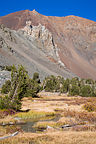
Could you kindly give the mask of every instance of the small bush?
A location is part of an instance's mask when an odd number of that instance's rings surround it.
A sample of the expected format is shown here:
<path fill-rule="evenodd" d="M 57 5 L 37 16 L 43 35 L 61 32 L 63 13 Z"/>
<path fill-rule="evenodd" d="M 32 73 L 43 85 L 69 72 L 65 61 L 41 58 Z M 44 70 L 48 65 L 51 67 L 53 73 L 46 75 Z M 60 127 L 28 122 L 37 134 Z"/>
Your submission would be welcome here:
<path fill-rule="evenodd" d="M 78 111 L 66 110 L 65 108 L 64 112 L 60 113 L 63 115 L 61 116 L 68 117 L 73 117 L 79 122 L 78 120 L 81 120 L 91 122 L 93 123 L 96 122 L 96 114 L 91 112 L 89 113 L 85 111 L 77 112 Z"/>
<path fill-rule="evenodd" d="M 69 90 L 69 79 L 65 79 L 67 80 L 63 80 L 62 87 L 60 88 L 60 92 L 63 93 L 67 93 Z"/>
<path fill-rule="evenodd" d="M 80 86 L 74 85 L 73 84 L 69 90 L 69 94 L 73 96 L 78 95 L 79 95 L 80 88 L 78 87 Z"/>
<path fill-rule="evenodd" d="M 71 79 L 70 84 L 74 85 L 78 85 L 79 81 L 79 78 L 77 77 L 75 77 Z"/>
<path fill-rule="evenodd" d="M 83 108 L 89 112 L 94 111 L 96 111 L 96 103 L 88 103 L 84 105 Z"/>
<path fill-rule="evenodd" d="M 25 97 L 29 97 L 29 96 L 33 97 L 37 97 L 37 93 L 41 90 L 41 88 L 37 81 L 30 79 L 27 84 L 26 89 L 26 91 L 24 95 Z"/>
<path fill-rule="evenodd" d="M 33 80 L 37 82 L 38 83 L 40 83 L 39 73 L 35 72 L 33 75 Z"/>
<path fill-rule="evenodd" d="M 94 94 L 93 90 L 90 85 L 83 85 L 82 87 L 81 85 L 80 91 L 80 95 L 86 97 L 94 96 Z"/>
<path fill-rule="evenodd" d="M 87 79 L 86 82 L 86 84 L 94 84 L 94 81 L 91 79 Z"/>
<path fill-rule="evenodd" d="M 0 110 L 0 119 L 4 118 L 9 115 L 13 115 L 17 112 L 11 109 L 2 109 L 4 110 Z"/>
<path fill-rule="evenodd" d="M 56 92 L 60 91 L 60 82 L 57 76 L 57 79 L 56 77 L 52 75 L 46 78 L 45 79 L 43 83 L 44 88 L 46 92 Z"/>
<path fill-rule="evenodd" d="M 10 71 L 12 70 L 12 66 L 5 66 L 5 70 Z"/>
<path fill-rule="evenodd" d="M 9 80 L 8 79 L 2 87 L 1 93 L 8 94 L 10 90 L 11 86 L 11 81 Z"/>
<path fill-rule="evenodd" d="M 10 96 L 5 95 L 7 96 L 1 97 L 0 98 L 0 109 L 13 109 L 17 111 L 18 110 L 21 108 L 21 103 L 18 99 L 10 100 L 12 99 L 8 97 Z"/>

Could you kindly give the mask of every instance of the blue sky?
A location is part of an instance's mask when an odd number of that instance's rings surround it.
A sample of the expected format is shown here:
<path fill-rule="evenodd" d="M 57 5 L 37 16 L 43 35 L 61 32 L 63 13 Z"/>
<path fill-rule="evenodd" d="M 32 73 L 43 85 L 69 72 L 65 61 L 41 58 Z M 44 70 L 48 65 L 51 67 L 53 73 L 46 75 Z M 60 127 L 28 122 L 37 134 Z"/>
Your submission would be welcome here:
<path fill-rule="evenodd" d="M 44 15 L 55 16 L 62 16 L 73 15 L 82 17 L 92 20 L 96 21 L 96 0 L 1 0 L 0 3 L 0 16 L 3 16 L 8 14 L 14 12 L 22 10 L 24 10 L 28 9 L 32 11 L 34 9 L 40 13 Z"/>

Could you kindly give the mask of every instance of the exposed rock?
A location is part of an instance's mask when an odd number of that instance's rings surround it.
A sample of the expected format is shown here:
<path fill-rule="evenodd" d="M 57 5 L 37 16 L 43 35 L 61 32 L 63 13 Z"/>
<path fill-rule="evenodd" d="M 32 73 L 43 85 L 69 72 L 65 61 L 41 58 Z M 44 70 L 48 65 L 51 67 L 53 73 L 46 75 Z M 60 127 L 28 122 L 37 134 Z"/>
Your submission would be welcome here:
<path fill-rule="evenodd" d="M 66 128 L 70 128 L 76 126 L 78 124 L 72 124 L 74 125 L 65 124 L 67 125 L 62 125 L 61 127 L 62 129 Z"/>
<path fill-rule="evenodd" d="M 40 23 L 38 24 L 40 25 L 36 26 L 31 25 L 31 21 L 26 21 L 26 26 L 21 30 L 23 30 L 25 35 L 28 34 L 30 36 L 38 43 L 40 49 L 41 48 L 47 55 L 54 56 L 52 57 L 56 58 L 56 53 L 57 45 L 55 43 L 52 35 L 47 28 L 46 29 L 44 25 L 43 27 Z"/>
<path fill-rule="evenodd" d="M 46 129 L 48 130 L 51 129 L 55 129 L 53 127 L 49 126 L 48 125 Z"/>
<path fill-rule="evenodd" d="M 0 47 L 1 49 L 4 42 L 3 38 L 1 36 L 0 39 Z"/>
<path fill-rule="evenodd" d="M 58 51 L 59 51 L 59 49 L 56 44 L 53 37 L 52 33 L 44 26 L 43 27 L 40 23 L 38 24 L 40 25 L 36 26 L 31 25 L 31 21 L 26 21 L 26 26 L 22 29 L 21 30 L 23 31 L 24 35 L 26 35 L 27 37 L 27 35 L 33 38 L 33 40 L 37 42 L 39 46 L 38 46 L 42 51 L 46 53 L 47 56 L 49 56 L 53 57 L 54 61 L 55 59 L 59 65 L 65 68 L 66 68 L 64 64 L 60 59 Z"/>
<path fill-rule="evenodd" d="M 11 79 L 11 73 L 8 71 L 0 71 L 0 89 L 5 82 L 6 81 Z"/>
<path fill-rule="evenodd" d="M 1 140 L 13 137 L 14 136 L 18 135 L 19 132 L 18 131 L 8 136 L 0 137 L 0 141 Z"/>

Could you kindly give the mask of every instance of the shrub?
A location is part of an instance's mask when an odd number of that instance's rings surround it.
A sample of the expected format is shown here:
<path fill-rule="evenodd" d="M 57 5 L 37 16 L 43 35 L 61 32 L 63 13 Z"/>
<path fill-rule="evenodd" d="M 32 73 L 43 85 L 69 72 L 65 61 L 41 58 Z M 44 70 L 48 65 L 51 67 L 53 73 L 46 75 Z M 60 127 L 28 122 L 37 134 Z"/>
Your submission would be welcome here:
<path fill-rule="evenodd" d="M 96 103 L 87 103 L 82 107 L 89 112 L 94 111 L 96 111 Z"/>
<path fill-rule="evenodd" d="M 81 86 L 86 84 L 86 80 L 84 79 L 82 79 L 79 81 L 80 85 Z"/>
<path fill-rule="evenodd" d="M 4 118 L 9 115 L 13 115 L 17 112 L 11 109 L 2 109 L 4 110 L 0 110 L 0 119 Z"/>
<path fill-rule="evenodd" d="M 52 75 L 48 77 L 44 80 L 43 84 L 45 91 L 51 92 L 55 92 L 60 91 L 60 83 L 58 79 L 57 77 L 56 79 L 56 77 Z"/>
<path fill-rule="evenodd" d="M 87 85 L 83 85 L 82 87 L 81 85 L 80 91 L 80 95 L 85 97 L 94 96 L 94 92 L 92 88 L 90 87 L 92 86 Z"/>
<path fill-rule="evenodd" d="M 1 93 L 8 94 L 10 90 L 11 86 L 11 81 L 9 80 L 8 79 L 2 87 Z"/>
<path fill-rule="evenodd" d="M 11 99 L 11 97 L 10 99 L 8 95 L 7 95 L 3 97 L 0 97 L 0 109 L 13 109 L 17 111 L 18 110 L 21 108 L 21 102 L 17 99 L 16 98 L 13 102 Z"/>
<path fill-rule="evenodd" d="M 62 87 L 60 88 L 60 92 L 63 93 L 67 93 L 69 90 L 69 79 L 65 79 L 67 80 L 63 80 Z"/>
<path fill-rule="evenodd" d="M 79 83 L 79 78 L 77 77 L 75 77 L 71 79 L 70 84 L 74 85 L 78 85 Z"/>
<path fill-rule="evenodd" d="M 86 84 L 94 84 L 94 81 L 91 79 L 86 79 Z"/>
<path fill-rule="evenodd" d="M 80 87 L 76 85 L 72 85 L 69 90 L 69 94 L 73 96 L 78 95 L 79 95 L 80 88 L 78 88 Z"/>
<path fill-rule="evenodd" d="M 27 96 L 36 97 L 37 97 L 37 93 L 41 90 L 41 88 L 37 81 L 33 80 L 34 79 L 29 79 L 29 80 L 26 87 L 26 91 L 24 95 L 25 96 L 29 97 Z"/>
<path fill-rule="evenodd" d="M 11 71 L 13 66 L 5 66 L 5 70 L 10 71 Z"/>
<path fill-rule="evenodd" d="M 37 82 L 38 83 L 40 83 L 39 73 L 35 72 L 33 75 L 33 80 Z"/>

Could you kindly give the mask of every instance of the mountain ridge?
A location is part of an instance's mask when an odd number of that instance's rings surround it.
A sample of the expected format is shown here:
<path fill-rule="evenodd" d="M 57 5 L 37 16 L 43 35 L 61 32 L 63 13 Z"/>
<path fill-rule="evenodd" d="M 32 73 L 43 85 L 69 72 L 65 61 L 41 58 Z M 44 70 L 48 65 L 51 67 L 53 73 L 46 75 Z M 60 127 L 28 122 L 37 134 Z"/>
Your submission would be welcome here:
<path fill-rule="evenodd" d="M 25 10 L 23 11 L 21 11 L 13 13 L 3 17 L 0 17 L 0 24 L 4 24 L 5 26 L 9 28 L 17 31 L 20 29 L 24 28 L 26 25 L 26 21 L 31 21 L 31 26 L 37 26 L 40 24 L 50 31 L 51 32 L 55 43 L 57 46 L 58 50 L 58 54 L 62 63 L 64 63 L 65 67 L 70 71 L 75 74 L 82 78 L 91 78 L 96 79 L 96 54 L 96 22 L 86 19 L 76 16 L 57 17 L 55 16 L 45 16 L 41 14 L 40 14 L 34 10 L 33 11 Z M 46 48 L 45 46 L 45 50 L 47 54 Z"/>

